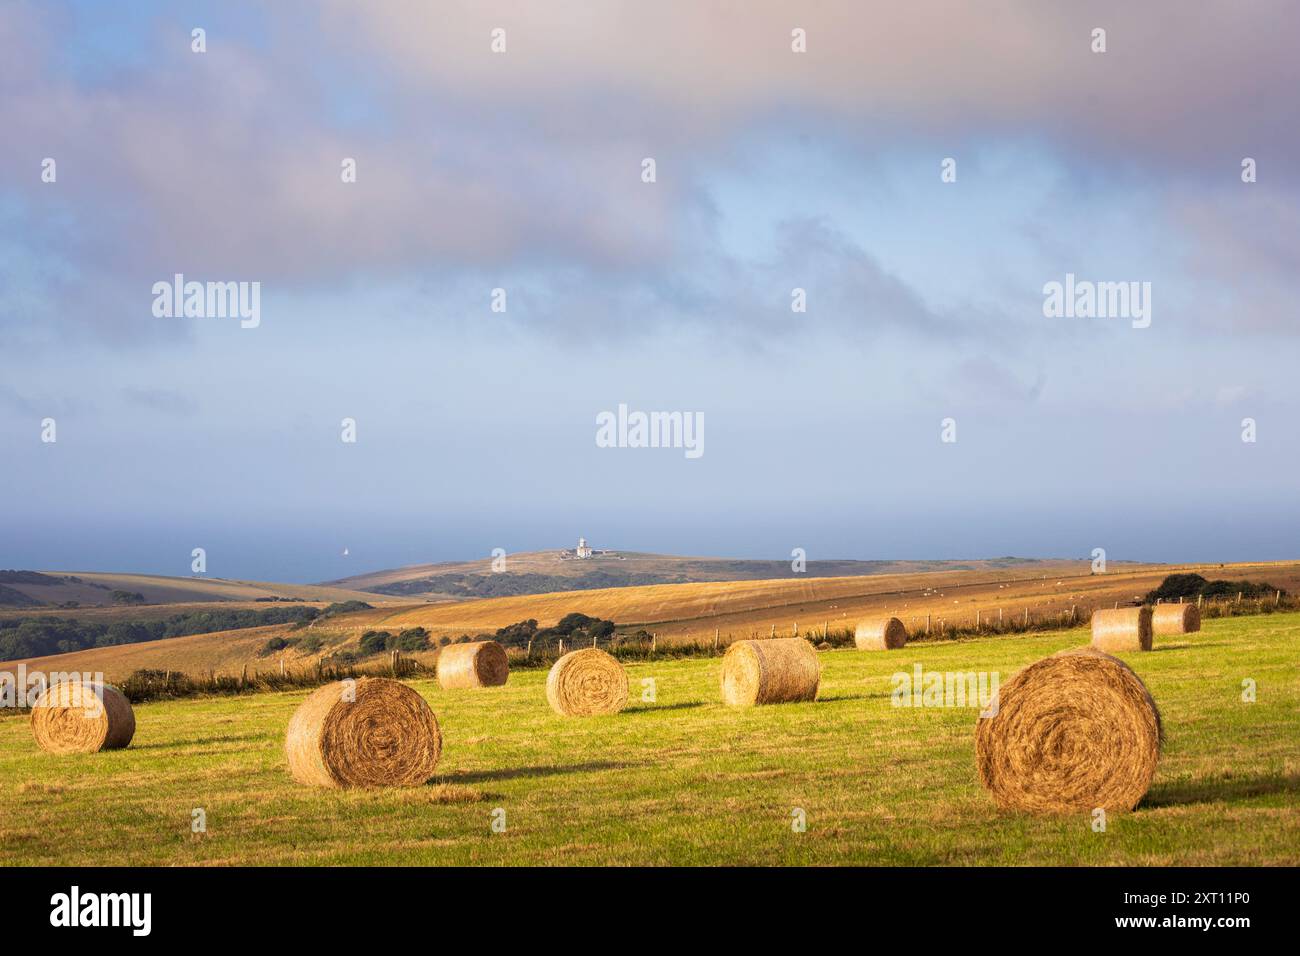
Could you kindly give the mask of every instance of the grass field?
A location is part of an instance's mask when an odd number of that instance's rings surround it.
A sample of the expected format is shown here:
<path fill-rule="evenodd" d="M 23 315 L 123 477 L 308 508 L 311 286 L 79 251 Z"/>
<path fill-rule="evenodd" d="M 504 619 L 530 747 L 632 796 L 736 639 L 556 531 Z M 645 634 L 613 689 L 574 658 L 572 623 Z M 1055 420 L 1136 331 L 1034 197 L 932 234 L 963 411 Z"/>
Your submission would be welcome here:
<path fill-rule="evenodd" d="M 37 751 L 24 717 L 0 718 L 0 864 L 1138 864 L 1294 864 L 1300 861 L 1300 614 L 1209 621 L 1200 634 L 1157 640 L 1157 651 L 1128 657 L 1160 705 L 1168 739 L 1153 788 L 1136 813 L 1111 817 L 1106 833 L 1093 832 L 1088 817 L 1036 818 L 998 812 L 977 781 L 973 757 L 974 709 L 891 707 L 891 675 L 919 663 L 928 671 L 997 671 L 1004 683 L 1018 667 L 1057 650 L 1087 643 L 1086 630 L 917 645 L 891 653 L 824 652 L 820 701 L 737 711 L 718 704 L 718 660 L 679 660 L 628 667 L 634 703 L 620 715 L 584 720 L 560 719 L 544 703 L 544 672 L 517 672 L 503 689 L 444 692 L 428 681 L 414 684 L 435 709 L 445 734 L 440 776 L 427 787 L 404 791 L 322 792 L 297 786 L 287 772 L 281 748 L 287 720 L 306 692 L 140 705 L 135 743 L 126 751 L 58 758 Z M 190 833 L 194 808 L 206 811 L 207 834 Z M 1241 701 L 1244 678 L 1257 682 L 1257 703 Z M 643 679 L 655 680 L 656 702 L 640 703 Z M 806 812 L 806 832 L 792 832 L 794 808 Z M 505 833 L 491 830 L 496 809 L 505 810 Z"/>

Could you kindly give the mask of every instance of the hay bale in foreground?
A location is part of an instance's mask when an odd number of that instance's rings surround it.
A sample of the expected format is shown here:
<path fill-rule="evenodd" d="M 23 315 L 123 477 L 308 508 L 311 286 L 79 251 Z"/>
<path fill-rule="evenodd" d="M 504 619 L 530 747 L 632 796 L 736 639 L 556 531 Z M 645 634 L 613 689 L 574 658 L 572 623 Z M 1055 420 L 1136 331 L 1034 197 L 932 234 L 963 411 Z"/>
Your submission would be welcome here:
<path fill-rule="evenodd" d="M 860 650 L 885 650 L 901 648 L 907 643 L 907 632 L 904 624 L 897 617 L 881 617 L 862 620 L 858 624 L 855 631 L 855 647 Z"/>
<path fill-rule="evenodd" d="M 1091 617 L 1092 646 L 1102 651 L 1150 651 L 1152 646 L 1152 607 L 1144 605 L 1140 607 L 1096 610 Z"/>
<path fill-rule="evenodd" d="M 36 741 L 43 751 L 56 754 L 93 753 L 101 750 L 125 748 L 132 740 L 135 729 L 135 719 L 131 705 L 118 689 L 110 685 L 73 679 L 60 682 L 46 689 L 33 703 L 31 713 L 31 728 Z"/>
<path fill-rule="evenodd" d="M 383 677 L 339 681 L 320 687 L 306 698 L 291 718 L 287 728 L 285 748 L 291 773 L 299 783 L 327 787 L 420 786 L 432 777 L 441 752 L 442 740 L 436 717 L 419 693 L 401 682 Z"/>
<path fill-rule="evenodd" d="M 558 659 L 549 672 L 546 687 L 547 699 L 553 709 L 562 716 L 590 716 L 616 713 L 625 707 L 628 697 L 628 682 L 625 670 L 616 658 L 597 648 L 586 648 L 567 653 Z"/>
<path fill-rule="evenodd" d="M 1124 662 L 1091 647 L 1064 651 L 1029 665 L 1000 687 L 989 717 L 981 716 L 976 727 L 976 758 L 979 777 L 1000 808 L 1038 813 L 1089 812 L 1099 807 L 1111 811 L 1130 811 L 1148 791 L 1155 771 L 1163 734 L 1158 709 L 1140 678 Z"/>
<path fill-rule="evenodd" d="M 820 678 L 820 663 L 809 641 L 797 637 L 737 641 L 729 646 L 722 662 L 721 686 L 723 701 L 729 705 L 742 706 L 816 700 Z"/>
<path fill-rule="evenodd" d="M 507 683 L 509 668 L 506 652 L 503 646 L 494 640 L 447 645 L 440 650 L 436 665 L 436 672 L 439 685 L 444 689 L 455 689 L 500 686 Z"/>
<path fill-rule="evenodd" d="M 1197 605 L 1189 604 L 1164 604 L 1155 606 L 1152 616 L 1152 629 L 1154 635 L 1182 634 L 1201 631 L 1201 615 Z"/>

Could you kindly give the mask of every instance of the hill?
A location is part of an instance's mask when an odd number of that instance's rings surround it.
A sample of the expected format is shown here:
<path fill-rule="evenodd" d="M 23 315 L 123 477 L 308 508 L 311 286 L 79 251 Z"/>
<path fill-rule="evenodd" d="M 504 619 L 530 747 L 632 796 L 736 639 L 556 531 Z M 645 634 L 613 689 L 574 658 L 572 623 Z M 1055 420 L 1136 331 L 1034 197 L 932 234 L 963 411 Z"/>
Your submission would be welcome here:
<path fill-rule="evenodd" d="M 1226 565 L 1135 566 L 1101 575 L 1090 574 L 1087 562 L 1075 562 L 1053 574 L 1000 571 L 957 571 L 798 580 L 701 583 L 620 588 L 438 604 L 397 604 L 335 616 L 298 630 L 280 626 L 172 638 L 124 647 L 100 648 L 23 661 L 29 668 L 102 671 L 111 682 L 141 667 L 199 673 L 239 674 L 242 668 L 270 670 L 283 658 L 290 667 L 308 666 L 317 658 L 342 650 L 354 650 L 363 631 L 424 627 L 436 638 L 483 634 L 530 617 L 547 627 L 569 613 L 579 612 L 616 621 L 621 631 L 643 628 L 653 632 L 662 645 L 691 640 L 730 640 L 768 634 L 851 629 L 861 617 L 885 613 L 899 616 L 913 634 L 924 633 L 928 614 L 932 629 L 974 623 L 977 613 L 988 623 L 1002 615 L 1018 619 L 1028 611 L 1032 621 L 1063 621 L 1073 607 L 1076 619 L 1084 622 L 1094 608 L 1138 601 L 1172 572 L 1203 573 L 1206 577 L 1264 581 L 1292 592 L 1300 591 L 1300 562 Z M 321 647 L 309 653 L 291 650 L 267 658 L 260 653 L 270 636 L 290 635 L 321 637 Z M 18 661 L 0 666 L 11 671 Z"/>
<path fill-rule="evenodd" d="M 556 550 L 506 555 L 503 570 L 493 570 L 493 559 L 418 565 L 373 572 L 329 582 L 327 586 L 414 599 L 437 600 L 502 597 L 557 592 L 689 583 L 821 578 L 954 571 L 989 571 L 1045 569 L 1079 565 L 1078 561 L 1027 559 L 1010 557 L 954 561 L 854 560 L 809 560 L 804 571 L 795 573 L 790 560 L 765 560 L 680 556 L 637 552 L 597 551 L 588 559 L 575 559 L 570 551 Z"/>
<path fill-rule="evenodd" d="M 123 606 L 123 595 L 139 595 L 140 603 L 149 605 L 218 602 L 265 602 L 275 599 L 325 603 L 357 599 L 373 600 L 373 595 L 363 595 L 342 587 L 269 583 L 202 577 L 189 578 L 125 573 L 32 571 L 4 570 L 0 573 L 0 608 L 56 608 L 74 605 L 79 608 Z"/>

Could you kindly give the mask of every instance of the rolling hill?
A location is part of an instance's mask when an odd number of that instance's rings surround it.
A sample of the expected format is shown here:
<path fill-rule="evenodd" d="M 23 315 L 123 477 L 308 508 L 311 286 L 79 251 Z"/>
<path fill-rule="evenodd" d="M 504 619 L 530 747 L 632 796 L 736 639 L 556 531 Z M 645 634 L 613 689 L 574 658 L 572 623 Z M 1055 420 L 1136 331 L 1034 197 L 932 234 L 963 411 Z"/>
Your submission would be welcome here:
<path fill-rule="evenodd" d="M 663 643 L 718 638 L 720 642 L 770 634 L 811 633 L 850 628 L 863 616 L 885 613 L 899 616 L 914 634 L 924 631 L 928 614 L 932 628 L 974 622 L 977 613 L 986 621 L 1029 614 L 1033 620 L 1061 620 L 1073 610 L 1081 622 L 1094 608 L 1132 602 L 1157 586 L 1168 573 L 1195 572 L 1217 579 L 1264 581 L 1294 593 L 1300 590 L 1300 562 L 1217 565 L 1136 565 L 1103 574 L 1091 574 L 1087 562 L 1060 562 L 1048 574 L 1044 568 L 934 572 L 830 578 L 653 585 L 434 604 L 394 604 L 332 617 L 292 632 L 284 625 L 172 638 L 127 646 L 100 648 L 23 661 L 28 667 L 102 671 L 112 681 L 143 667 L 201 673 L 238 674 L 242 668 L 269 670 L 283 657 L 289 667 L 307 666 L 320 656 L 354 647 L 364 630 L 424 627 L 436 638 L 489 633 L 529 617 L 548 627 L 568 613 L 577 612 L 614 620 L 622 630 L 649 629 Z M 292 650 L 269 657 L 260 654 L 269 637 L 290 634 L 323 636 L 325 648 L 310 654 Z M 10 662 L 0 669 L 13 670 L 19 662 Z"/>
<path fill-rule="evenodd" d="M 374 602 L 374 595 L 360 594 L 342 587 L 269 583 L 202 577 L 189 578 L 125 573 L 29 571 L 0 570 L 0 608 L 58 608 L 75 604 L 78 609 L 115 606 L 114 590 L 140 595 L 146 605 L 268 601 L 275 599 L 325 603 L 358 599 Z"/>
<path fill-rule="evenodd" d="M 506 555 L 503 570 L 493 571 L 493 559 L 416 565 L 368 573 L 330 582 L 326 586 L 418 600 L 460 600 L 572 591 L 689 583 L 822 578 L 950 571 L 994 571 L 1075 566 L 1078 561 L 1004 558 L 943 561 L 907 561 L 811 560 L 803 572 L 793 572 L 791 560 L 764 560 L 682 556 L 637 552 L 599 551 L 581 561 L 558 549 Z"/>

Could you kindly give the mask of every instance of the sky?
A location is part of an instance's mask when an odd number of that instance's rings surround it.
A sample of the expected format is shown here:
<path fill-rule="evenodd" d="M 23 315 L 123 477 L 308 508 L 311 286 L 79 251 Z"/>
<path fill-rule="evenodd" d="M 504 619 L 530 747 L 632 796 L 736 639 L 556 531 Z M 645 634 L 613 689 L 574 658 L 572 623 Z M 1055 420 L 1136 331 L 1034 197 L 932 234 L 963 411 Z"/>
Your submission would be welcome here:
<path fill-rule="evenodd" d="M 1300 12 L 1287 2 L 1018 3 L 528 2 L 18 3 L 0 8 L 0 567 L 189 574 L 192 549 L 205 548 L 210 576 L 310 582 L 404 564 L 567 546 L 763 558 L 961 558 L 1005 555 L 1170 561 L 1259 560 L 1300 557 L 1298 318 L 1300 283 L 1300 64 L 1292 48 Z M 600 446 L 596 418 L 621 406 L 703 419 L 703 450 Z M 1045 285 L 1078 280 L 1150 284 L 1150 319 L 1044 315 Z M 155 282 L 258 282 L 260 319 L 155 314 Z"/>

